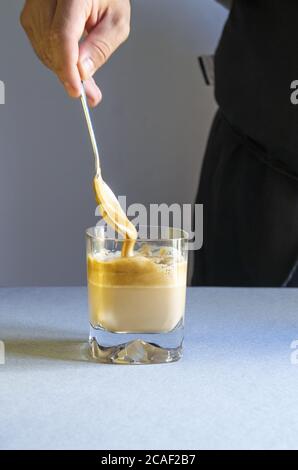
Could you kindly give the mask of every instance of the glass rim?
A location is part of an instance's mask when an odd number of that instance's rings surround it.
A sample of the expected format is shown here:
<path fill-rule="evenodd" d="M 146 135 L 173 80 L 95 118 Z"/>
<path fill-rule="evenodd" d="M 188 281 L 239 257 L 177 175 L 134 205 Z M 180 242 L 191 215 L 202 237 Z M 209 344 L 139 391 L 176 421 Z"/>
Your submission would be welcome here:
<path fill-rule="evenodd" d="M 171 238 L 167 237 L 149 238 L 140 238 L 138 237 L 135 241 L 136 243 L 141 242 L 151 242 L 174 241 L 183 241 L 187 242 L 189 239 L 189 234 L 184 230 L 176 227 L 162 226 L 152 226 L 141 225 L 138 227 L 142 227 L 148 229 L 152 228 L 163 231 L 164 230 L 170 230 L 179 232 L 180 236 L 174 236 Z M 125 242 L 125 238 L 120 238 L 123 235 L 119 234 L 119 238 L 113 237 L 105 236 L 105 233 L 102 237 L 102 233 L 99 235 L 94 234 L 95 230 L 101 228 L 103 233 L 105 228 L 106 227 L 100 226 L 94 226 L 86 229 L 85 231 L 86 237 L 96 240 L 113 241 L 122 243 Z"/>

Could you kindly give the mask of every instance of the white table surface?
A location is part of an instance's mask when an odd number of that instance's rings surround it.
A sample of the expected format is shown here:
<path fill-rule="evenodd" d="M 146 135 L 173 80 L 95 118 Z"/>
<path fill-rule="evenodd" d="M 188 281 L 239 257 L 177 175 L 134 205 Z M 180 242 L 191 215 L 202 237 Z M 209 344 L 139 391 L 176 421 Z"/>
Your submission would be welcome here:
<path fill-rule="evenodd" d="M 86 353 L 88 330 L 86 288 L 20 288 L 16 289 L 0 289 L 0 338 L 6 345 L 6 364 L 0 366 L 0 449 L 251 449 L 298 449 L 298 366 L 291 363 L 291 341 L 298 339 L 298 289 L 232 289 L 198 288 L 189 289 L 187 302 L 185 352 L 183 359 L 174 364 L 142 366 L 103 365 L 89 362 Z"/>

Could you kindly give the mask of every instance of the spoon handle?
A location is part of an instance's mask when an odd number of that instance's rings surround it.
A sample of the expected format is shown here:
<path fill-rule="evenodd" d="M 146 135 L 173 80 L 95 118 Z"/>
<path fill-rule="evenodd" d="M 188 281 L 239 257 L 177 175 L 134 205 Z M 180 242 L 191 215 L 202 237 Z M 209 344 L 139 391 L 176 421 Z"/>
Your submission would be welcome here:
<path fill-rule="evenodd" d="M 93 150 L 95 161 L 95 168 L 96 176 L 100 176 L 101 172 L 100 163 L 99 153 L 95 135 L 90 113 L 87 99 L 84 84 L 82 81 L 81 88 L 81 101 L 85 116 L 89 133 L 90 138 Z"/>

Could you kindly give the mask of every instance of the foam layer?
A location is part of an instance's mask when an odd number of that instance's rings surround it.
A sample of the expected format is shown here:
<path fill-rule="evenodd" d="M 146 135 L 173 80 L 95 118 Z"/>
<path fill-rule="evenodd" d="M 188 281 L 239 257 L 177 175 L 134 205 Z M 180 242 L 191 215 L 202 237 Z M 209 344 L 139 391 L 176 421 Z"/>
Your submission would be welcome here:
<path fill-rule="evenodd" d="M 88 256 L 88 281 L 93 284 L 104 286 L 140 286 L 144 287 L 149 286 L 176 286 L 185 284 L 187 264 L 185 261 L 177 261 L 172 258 L 167 256 L 163 257 L 158 256 L 154 257 L 146 257 L 138 254 L 132 257 L 121 257 L 120 252 L 112 256 L 108 254 L 105 256 Z"/>

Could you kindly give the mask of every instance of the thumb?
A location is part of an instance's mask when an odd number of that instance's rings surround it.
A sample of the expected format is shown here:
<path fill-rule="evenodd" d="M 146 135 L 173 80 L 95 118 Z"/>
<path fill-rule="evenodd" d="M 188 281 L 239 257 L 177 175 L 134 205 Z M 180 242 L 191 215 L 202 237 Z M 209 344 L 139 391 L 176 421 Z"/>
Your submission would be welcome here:
<path fill-rule="evenodd" d="M 82 80 L 87 80 L 107 61 L 112 54 L 127 38 L 129 34 L 129 21 L 124 17 L 110 13 L 107 13 L 101 21 L 92 29 L 84 40 L 80 45 L 78 67 Z"/>

